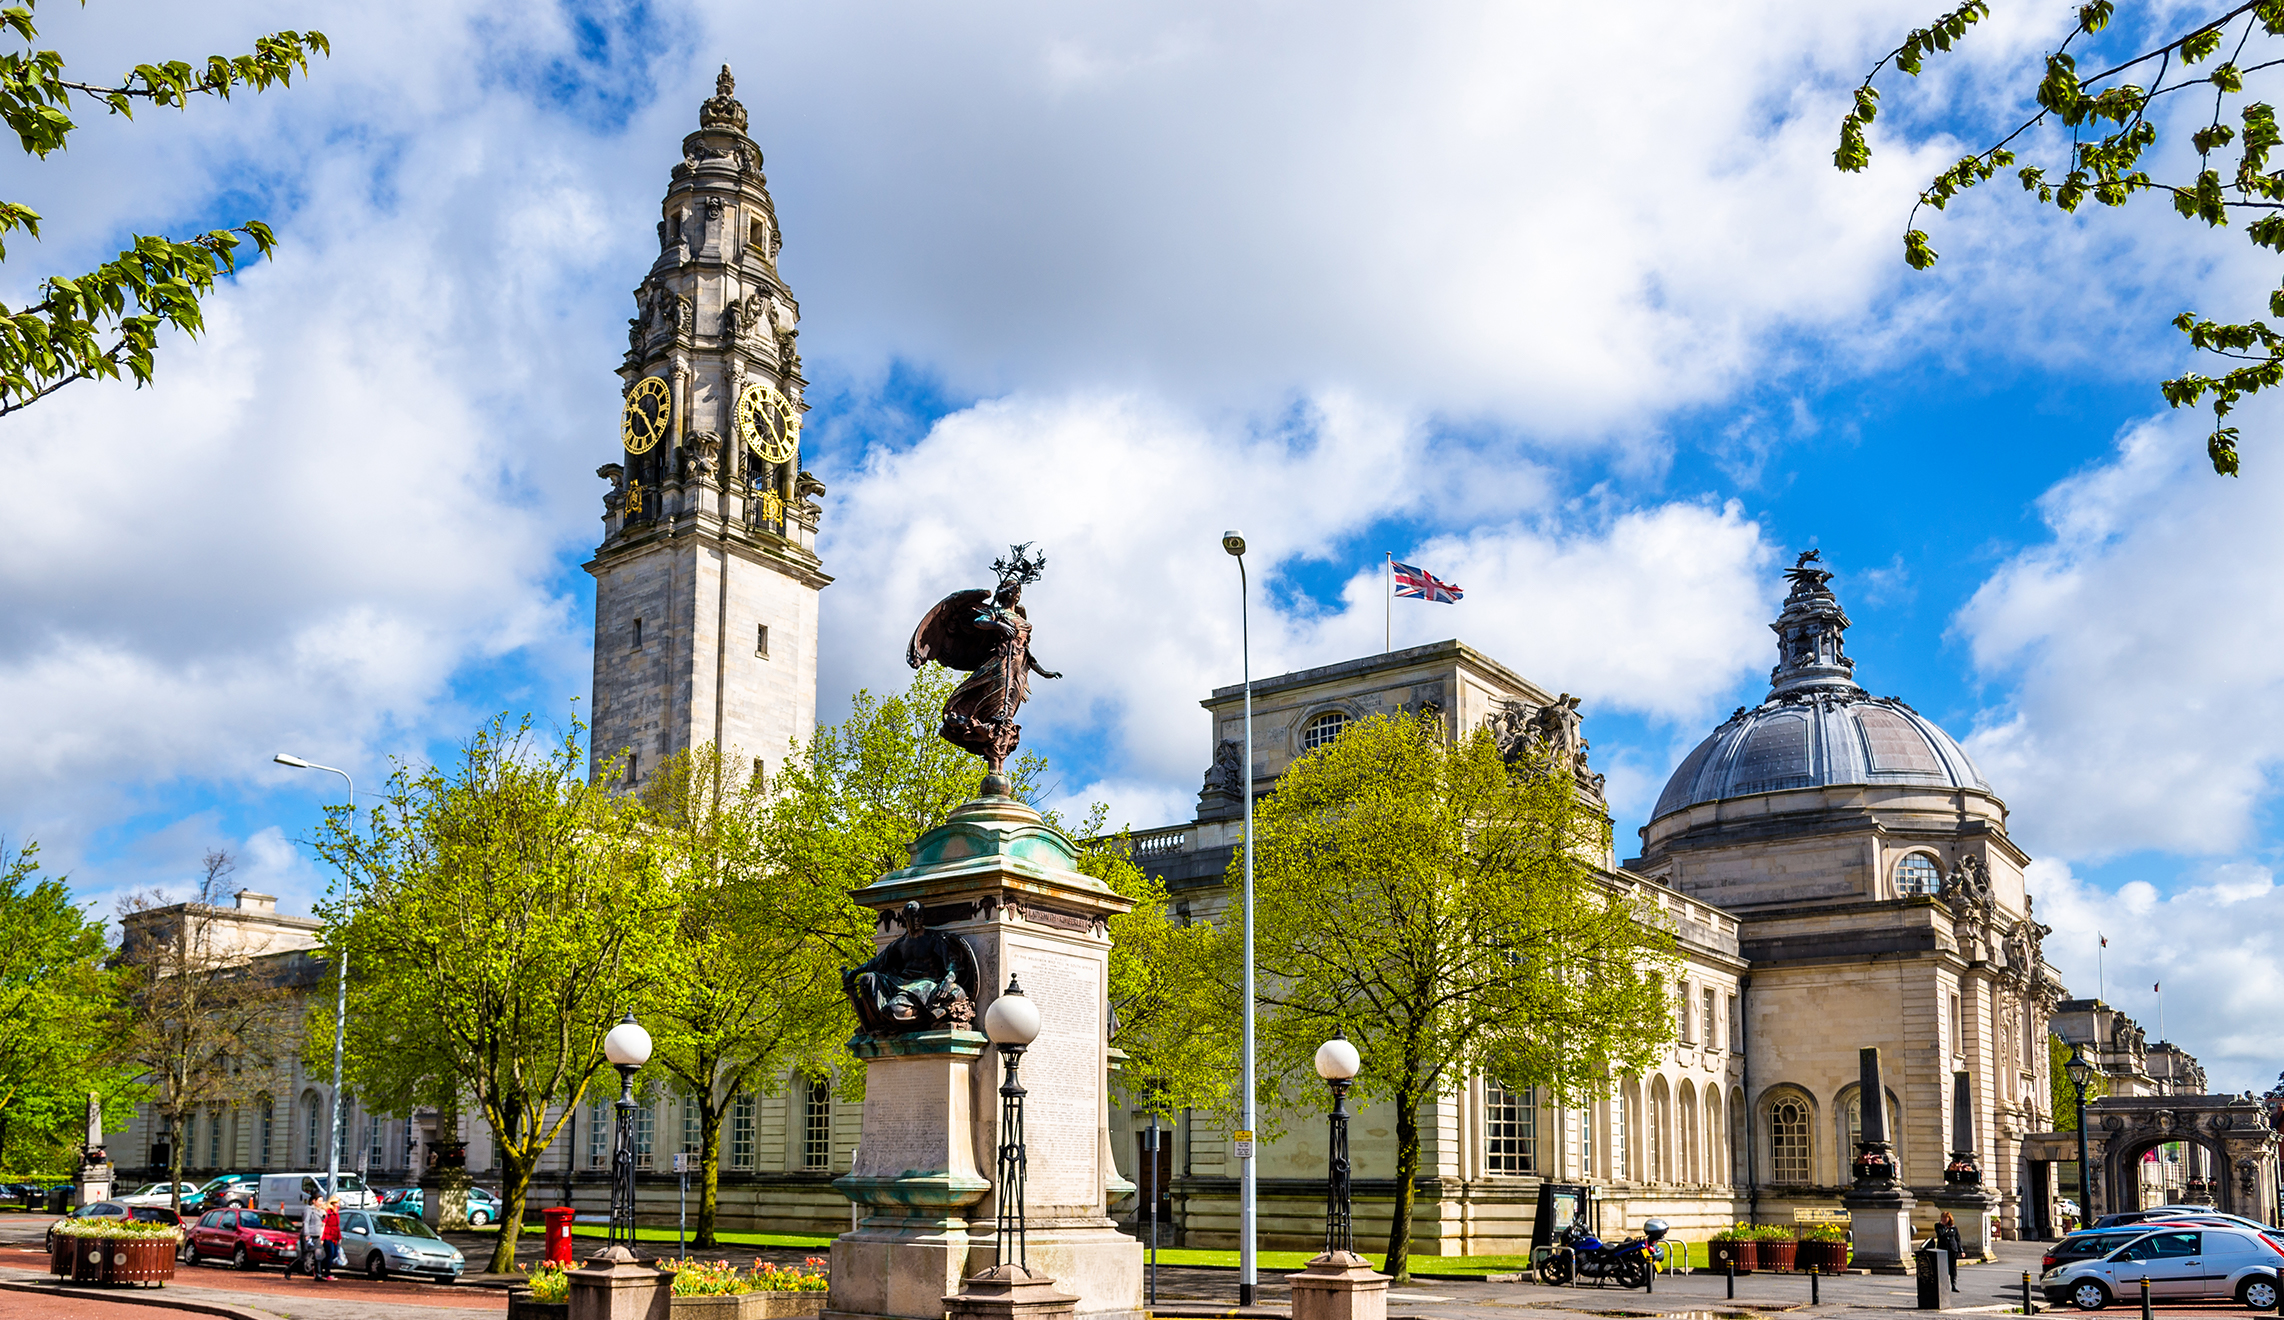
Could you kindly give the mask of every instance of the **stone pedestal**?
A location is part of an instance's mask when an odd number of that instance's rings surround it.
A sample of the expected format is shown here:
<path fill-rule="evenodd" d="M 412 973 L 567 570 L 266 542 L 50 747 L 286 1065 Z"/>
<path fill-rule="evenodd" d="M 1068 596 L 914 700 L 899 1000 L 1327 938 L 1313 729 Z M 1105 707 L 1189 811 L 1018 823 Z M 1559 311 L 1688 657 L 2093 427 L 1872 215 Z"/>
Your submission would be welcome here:
<path fill-rule="evenodd" d="M 941 1299 L 948 1320 L 1067 1320 L 1074 1315 L 1077 1297 L 1057 1291 L 1052 1278 L 1027 1272 L 1018 1266 L 995 1267 L 966 1280 L 960 1292 Z"/>
<path fill-rule="evenodd" d="M 568 1320 L 671 1320 L 671 1276 L 650 1264 L 639 1261 L 624 1247 L 613 1247 L 566 1273 L 569 1283 Z"/>
<path fill-rule="evenodd" d="M 1355 1252 L 1330 1252 L 1312 1259 L 1303 1272 L 1285 1276 L 1291 1289 L 1291 1320 L 1386 1320 L 1389 1277 L 1373 1271 L 1365 1258 Z"/>
<path fill-rule="evenodd" d="M 1026 1100 L 1028 1266 L 1071 1297 L 1079 1320 L 1142 1320 L 1143 1248 L 1109 1219 L 1106 1200 L 1116 1176 L 1108 1136 L 1108 918 L 1132 906 L 1102 883 L 1075 871 L 1076 846 L 1015 798 L 988 795 L 964 803 L 914 847 L 913 864 L 855 892 L 856 901 L 879 912 L 882 945 L 898 935 L 892 915 L 917 900 L 927 927 L 966 938 L 981 969 L 974 1015 L 978 1023 L 1014 972 L 1041 1013 L 1043 1030 L 1022 1059 Z M 940 1320 L 946 1298 L 999 1264 L 992 1238 L 1000 1208 L 990 1178 L 998 1142 L 999 1056 L 974 1032 L 937 1032 L 866 1042 L 868 1075 L 863 1132 L 852 1173 L 835 1184 L 861 1206 L 865 1218 L 833 1246 L 828 1320 L 880 1317 Z M 914 1043 L 933 1037 L 963 1036 L 972 1044 L 963 1056 L 943 1046 L 945 1062 L 926 1086 L 883 1080 L 913 1075 Z M 901 1097 L 922 1092 L 940 1097 L 923 1112 Z M 965 1077 L 965 1104 L 951 1095 Z"/>
<path fill-rule="evenodd" d="M 113 1166 L 107 1162 L 83 1166 L 79 1171 L 76 1185 L 77 1205 L 85 1206 L 110 1199 L 114 1191 L 115 1179 Z"/>
<path fill-rule="evenodd" d="M 1865 1196 L 1853 1192 L 1842 1195 L 1843 1206 L 1849 1211 L 1854 1266 L 1874 1273 L 1899 1274 L 1911 1272 L 1914 1241 L 1910 1216 L 1915 1201 L 1908 1193 L 1902 1192 Z"/>
<path fill-rule="evenodd" d="M 464 1168 L 445 1167 L 425 1176 L 418 1182 L 423 1194 L 421 1217 L 428 1226 L 439 1231 L 465 1231 L 469 1227 L 467 1215 L 467 1193 L 472 1181 Z"/>
<path fill-rule="evenodd" d="M 1962 1262 L 1979 1262 L 1993 1259 L 1991 1247 L 1998 1198 L 1980 1187 L 1964 1186 L 1948 1186 L 1931 1198 L 1933 1204 L 1952 1215 L 1960 1237 Z"/>

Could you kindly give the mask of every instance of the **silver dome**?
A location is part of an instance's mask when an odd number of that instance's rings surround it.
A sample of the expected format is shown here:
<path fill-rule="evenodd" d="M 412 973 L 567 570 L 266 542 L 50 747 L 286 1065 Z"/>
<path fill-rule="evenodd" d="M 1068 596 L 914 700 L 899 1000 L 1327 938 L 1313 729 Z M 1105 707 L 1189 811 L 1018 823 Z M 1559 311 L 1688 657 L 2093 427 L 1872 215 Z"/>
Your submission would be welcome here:
<path fill-rule="evenodd" d="M 1852 680 L 1854 662 L 1843 654 L 1842 638 L 1849 621 L 1827 586 L 1831 573 L 1813 565 L 1818 555 L 1810 550 L 1787 575 L 1793 585 L 1780 618 L 1771 627 L 1779 636 L 1780 662 L 1772 674 L 1771 696 L 1758 707 L 1741 709 L 1691 752 L 1670 778 L 1653 812 L 1653 819 L 1702 803 L 1766 792 L 1833 785 L 1921 785 L 1989 791 L 1989 786 L 1964 750 L 1945 731 L 1896 698 L 1874 698 Z"/>

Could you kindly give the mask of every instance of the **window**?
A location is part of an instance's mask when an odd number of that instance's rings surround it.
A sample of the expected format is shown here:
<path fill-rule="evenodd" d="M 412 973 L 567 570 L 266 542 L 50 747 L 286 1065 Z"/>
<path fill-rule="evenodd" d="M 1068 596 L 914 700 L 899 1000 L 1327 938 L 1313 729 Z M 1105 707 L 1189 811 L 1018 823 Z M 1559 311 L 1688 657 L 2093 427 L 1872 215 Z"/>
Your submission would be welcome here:
<path fill-rule="evenodd" d="M 266 1167 L 271 1163 L 272 1137 L 274 1118 L 274 1101 L 265 1096 L 258 1099 L 257 1106 L 259 1113 L 259 1136 L 255 1162 L 257 1166 Z"/>
<path fill-rule="evenodd" d="M 376 1169 L 383 1167 L 386 1161 L 385 1121 L 378 1116 L 369 1115 L 367 1120 L 368 1128 L 368 1167 Z"/>
<path fill-rule="evenodd" d="M 609 1167 L 610 1139 L 613 1119 L 608 1102 L 599 1099 L 590 1104 L 588 1119 L 587 1164 L 590 1169 L 603 1169 Z"/>
<path fill-rule="evenodd" d="M 1934 859 L 1925 853 L 1914 852 L 1904 856 L 1895 866 L 1894 877 L 1898 894 L 1904 896 L 1934 894 L 1940 889 L 1941 876 Z"/>
<path fill-rule="evenodd" d="M 757 634 L 756 655 L 761 658 L 768 659 L 770 654 L 769 643 L 769 629 L 767 625 L 757 625 Z"/>
<path fill-rule="evenodd" d="M 1610 1129 L 1608 1176 L 1623 1179 L 1627 1174 L 1627 1140 L 1629 1125 L 1628 1101 L 1622 1090 L 1609 1101 Z"/>
<path fill-rule="evenodd" d="M 1810 1181 L 1809 1119 L 1805 1103 L 1795 1099 L 1783 1099 L 1771 1109 L 1771 1138 L 1772 1182 L 1781 1185 L 1807 1185 Z"/>
<path fill-rule="evenodd" d="M 766 232 L 763 221 L 758 217 L 749 217 L 748 246 L 761 249 L 766 257 Z"/>
<path fill-rule="evenodd" d="M 1336 739 L 1342 731 L 1347 721 L 1346 714 L 1337 710 L 1320 714 L 1310 719 L 1304 727 L 1301 738 L 1302 752 L 1312 751 Z"/>
<path fill-rule="evenodd" d="M 2026 1005 L 2020 1037 L 2021 1067 L 2026 1070 L 2035 1070 L 2035 1059 L 2033 1051 L 2033 1030 L 2032 1015 Z"/>
<path fill-rule="evenodd" d="M 681 1149 L 685 1152 L 695 1152 L 699 1150 L 702 1136 L 702 1126 L 698 1103 L 694 1094 L 685 1095 L 682 1120 Z"/>
<path fill-rule="evenodd" d="M 809 1081 L 805 1091 L 802 1167 L 809 1170 L 821 1170 L 830 1167 L 831 1117 L 829 1083 L 822 1078 Z"/>
<path fill-rule="evenodd" d="M 1653 1080 L 1650 1097 L 1650 1108 L 1647 1139 L 1647 1176 L 1651 1181 L 1660 1182 L 1671 1181 L 1666 1161 L 1671 1151 L 1671 1132 L 1670 1095 L 1663 1077 Z"/>
<path fill-rule="evenodd" d="M 643 620 L 638 617 L 632 621 L 631 640 L 631 646 L 635 649 L 641 648 L 643 644 Z"/>
<path fill-rule="evenodd" d="M 222 1110 L 214 1110 L 210 1116 L 207 1168 L 218 1169 L 223 1165 L 222 1153 L 224 1134 L 225 1117 Z"/>
<path fill-rule="evenodd" d="M 1593 1107 L 1589 1106 L 1579 1111 L 1578 1120 L 1580 1135 L 1580 1171 L 1582 1176 L 1592 1176 L 1595 1169 L 1595 1146 L 1594 1135 L 1595 1118 Z"/>
<path fill-rule="evenodd" d="M 627 769 L 627 783 L 632 784 L 639 780 L 639 751 L 631 748 L 628 750 Z"/>
<path fill-rule="evenodd" d="M 1691 1043 L 1691 1019 L 1689 987 L 1687 981 L 1677 983 L 1675 1004 L 1677 1039 L 1684 1044 Z"/>
<path fill-rule="evenodd" d="M 320 1100 L 314 1093 L 305 1098 L 305 1164 L 315 1166 L 321 1158 L 320 1135 L 321 1131 Z"/>
<path fill-rule="evenodd" d="M 753 760 L 753 777 L 756 782 L 757 786 L 766 781 L 766 775 L 764 759 L 757 755 Z"/>
<path fill-rule="evenodd" d="M 1485 1079 L 1485 1167 L 1488 1174 L 1525 1175 L 1537 1172 L 1534 1091 L 1530 1088 L 1511 1092 L 1494 1080 Z"/>
<path fill-rule="evenodd" d="M 754 1163 L 755 1100 L 751 1095 L 741 1095 L 734 1103 L 731 1118 L 731 1164 L 734 1169 L 753 1169 Z"/>
<path fill-rule="evenodd" d="M 635 1165 L 638 1171 L 648 1171 L 654 1167 L 653 1157 L 656 1113 L 656 1104 L 642 1103 L 636 1108 L 634 1116 L 634 1142 Z"/>
<path fill-rule="evenodd" d="M 1951 1046 L 1953 1055 L 1963 1057 L 1965 1053 L 1962 1000 L 1958 994 L 1954 993 L 1949 996 L 1950 1012 Z"/>
<path fill-rule="evenodd" d="M 1717 1033 L 1717 1019 L 1716 1015 L 1717 993 L 1712 987 L 1706 987 L 1701 990 L 1702 1008 L 1702 1043 L 1705 1048 L 1717 1050 L 1720 1044 Z"/>

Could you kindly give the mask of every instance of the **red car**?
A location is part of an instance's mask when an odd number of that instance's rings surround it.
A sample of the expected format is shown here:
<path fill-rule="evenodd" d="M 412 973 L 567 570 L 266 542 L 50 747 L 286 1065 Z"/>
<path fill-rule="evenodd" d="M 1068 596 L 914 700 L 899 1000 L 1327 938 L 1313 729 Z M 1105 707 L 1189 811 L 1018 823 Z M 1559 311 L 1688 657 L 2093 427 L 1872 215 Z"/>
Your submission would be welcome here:
<path fill-rule="evenodd" d="M 187 1258 L 194 1263 L 206 1259 L 227 1259 L 239 1269 L 251 1269 L 263 1264 L 292 1262 L 298 1251 L 297 1222 L 283 1214 L 245 1209 L 225 1209 L 207 1212 L 190 1227 L 186 1247 Z"/>

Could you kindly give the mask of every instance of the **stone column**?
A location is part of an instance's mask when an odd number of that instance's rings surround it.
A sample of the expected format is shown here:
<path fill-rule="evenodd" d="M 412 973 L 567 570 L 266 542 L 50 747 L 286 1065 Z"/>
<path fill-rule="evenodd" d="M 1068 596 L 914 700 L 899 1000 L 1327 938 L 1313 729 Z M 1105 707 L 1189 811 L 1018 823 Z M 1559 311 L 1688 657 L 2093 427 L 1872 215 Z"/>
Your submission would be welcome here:
<path fill-rule="evenodd" d="M 1861 1133 L 1853 1166 L 1854 1180 L 1850 1190 L 1842 1195 L 1843 1205 L 1849 1210 L 1856 1265 L 1876 1273 L 1905 1273 L 1911 1269 L 1911 1213 L 1916 1201 L 1901 1182 L 1886 1130 L 1885 1099 L 1878 1048 L 1860 1049 L 1860 1083 Z"/>
<path fill-rule="evenodd" d="M 1386 1320 L 1389 1277 L 1373 1271 L 1365 1257 L 1349 1251 L 1334 1251 L 1313 1258 L 1302 1272 L 1285 1276 L 1291 1289 L 1291 1320 Z"/>
<path fill-rule="evenodd" d="M 639 1261 L 624 1246 L 614 1246 L 565 1274 L 569 1281 L 568 1320 L 671 1320 L 671 1276 L 650 1263 Z"/>
<path fill-rule="evenodd" d="M 1967 1071 L 1953 1073 L 1951 1152 L 1944 1174 L 1944 1187 L 1932 1198 L 1937 1206 L 1951 1213 L 1960 1235 L 1962 1259 L 1974 1261 L 1993 1259 L 1990 1248 L 1992 1222 L 1998 1198 L 1985 1187 L 1974 1136 L 1972 1087 Z"/>

